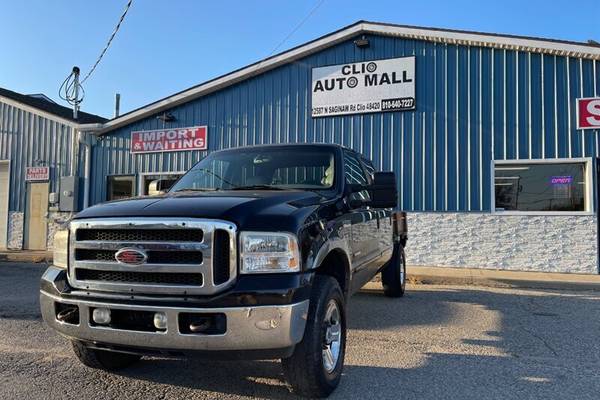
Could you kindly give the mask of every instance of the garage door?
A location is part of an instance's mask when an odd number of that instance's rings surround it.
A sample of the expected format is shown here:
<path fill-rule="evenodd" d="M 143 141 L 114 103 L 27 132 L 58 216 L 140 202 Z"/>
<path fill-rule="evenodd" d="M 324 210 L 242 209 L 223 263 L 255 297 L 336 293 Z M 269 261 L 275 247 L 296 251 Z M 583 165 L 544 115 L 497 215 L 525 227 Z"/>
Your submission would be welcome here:
<path fill-rule="evenodd" d="M 0 249 L 5 249 L 7 245 L 7 233 L 8 211 L 8 201 L 9 179 L 9 165 L 8 161 L 0 161 Z"/>

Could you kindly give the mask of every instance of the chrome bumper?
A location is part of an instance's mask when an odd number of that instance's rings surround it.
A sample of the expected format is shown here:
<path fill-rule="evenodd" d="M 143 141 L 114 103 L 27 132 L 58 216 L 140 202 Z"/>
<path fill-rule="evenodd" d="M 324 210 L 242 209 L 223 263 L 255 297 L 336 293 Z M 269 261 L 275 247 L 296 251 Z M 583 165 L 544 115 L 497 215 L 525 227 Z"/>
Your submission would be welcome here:
<path fill-rule="evenodd" d="M 226 350 L 256 350 L 279 349 L 292 346 L 301 341 L 304 333 L 309 305 L 309 300 L 287 305 L 214 308 L 183 308 L 137 305 L 66 299 L 56 295 L 40 291 L 40 302 L 43 319 L 48 325 L 66 337 L 94 343 L 136 348 L 142 348 L 162 350 L 201 351 Z M 163 332 L 150 332 L 126 330 L 90 325 L 90 308 L 105 307 L 112 309 L 163 312 L 167 315 L 167 329 Z M 179 332 L 178 319 L 180 313 L 225 313 L 227 327 L 224 334 L 211 335 L 193 334 L 183 334 Z M 79 325 L 73 325 L 56 320 L 55 302 L 66 304 L 76 304 L 79 308 Z M 60 269 L 51 266 L 41 279 L 50 281 L 56 278 Z"/>

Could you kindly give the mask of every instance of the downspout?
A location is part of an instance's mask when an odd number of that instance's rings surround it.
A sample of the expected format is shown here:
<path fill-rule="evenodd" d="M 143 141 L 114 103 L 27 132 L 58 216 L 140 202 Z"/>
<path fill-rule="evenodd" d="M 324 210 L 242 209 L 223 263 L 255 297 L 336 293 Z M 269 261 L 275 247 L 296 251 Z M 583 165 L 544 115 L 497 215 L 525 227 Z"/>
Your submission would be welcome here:
<path fill-rule="evenodd" d="M 91 135 L 81 132 L 80 134 L 79 141 L 83 147 L 84 152 L 83 163 L 83 170 L 84 174 L 83 179 L 83 209 L 89 207 L 90 180 L 91 172 L 91 139 L 92 141 Z"/>
<path fill-rule="evenodd" d="M 80 125 L 80 129 L 81 129 L 78 142 L 84 146 L 83 170 L 84 174 L 83 179 L 83 209 L 89 207 L 90 203 L 90 192 L 91 170 L 91 160 L 92 146 L 95 141 L 95 132 L 98 131 L 101 126 L 100 124 L 88 124 L 86 125 Z"/>

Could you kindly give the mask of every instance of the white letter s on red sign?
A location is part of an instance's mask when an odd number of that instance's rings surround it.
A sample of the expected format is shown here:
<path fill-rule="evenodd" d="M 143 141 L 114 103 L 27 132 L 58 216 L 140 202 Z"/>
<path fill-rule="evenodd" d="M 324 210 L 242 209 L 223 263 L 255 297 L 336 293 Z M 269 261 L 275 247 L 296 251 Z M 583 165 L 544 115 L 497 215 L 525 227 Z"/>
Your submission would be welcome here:
<path fill-rule="evenodd" d="M 586 108 L 588 113 L 592 115 L 586 118 L 586 120 L 590 125 L 599 126 L 600 126 L 600 100 L 593 100 L 588 103 Z"/>

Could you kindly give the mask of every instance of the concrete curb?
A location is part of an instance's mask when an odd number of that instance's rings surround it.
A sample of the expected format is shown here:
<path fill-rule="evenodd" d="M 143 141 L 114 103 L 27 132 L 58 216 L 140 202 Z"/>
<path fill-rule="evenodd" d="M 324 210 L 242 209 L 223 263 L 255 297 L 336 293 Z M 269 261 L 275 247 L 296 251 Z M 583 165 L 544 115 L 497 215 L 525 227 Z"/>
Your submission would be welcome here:
<path fill-rule="evenodd" d="M 489 287 L 514 288 L 551 289 L 564 290 L 587 290 L 600 291 L 600 275 L 584 274 L 554 273 L 512 271 L 440 267 L 425 267 L 409 266 L 407 269 L 408 283 L 415 284 L 458 285 L 473 285 Z"/>
<path fill-rule="evenodd" d="M 45 251 L 9 251 L 7 252 L 0 252 L 0 262 L 12 262 L 35 263 L 46 263 L 52 261 L 52 253 Z"/>

